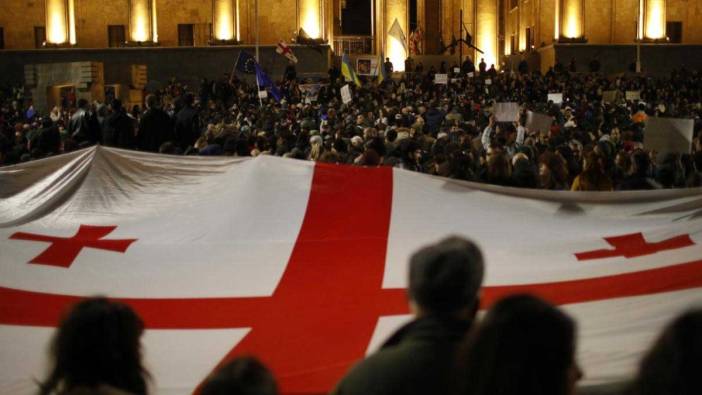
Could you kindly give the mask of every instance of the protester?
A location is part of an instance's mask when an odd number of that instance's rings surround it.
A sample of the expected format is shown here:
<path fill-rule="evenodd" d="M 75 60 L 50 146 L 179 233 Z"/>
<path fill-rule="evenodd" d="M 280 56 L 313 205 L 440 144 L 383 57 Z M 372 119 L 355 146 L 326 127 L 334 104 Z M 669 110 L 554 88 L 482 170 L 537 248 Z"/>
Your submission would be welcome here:
<path fill-rule="evenodd" d="M 259 361 L 252 357 L 239 357 L 221 367 L 206 380 L 201 389 L 200 395 L 277 395 L 278 391 L 276 381 L 270 371 Z"/>
<path fill-rule="evenodd" d="M 87 299 L 75 305 L 61 323 L 53 339 L 50 352 L 51 367 L 49 375 L 40 385 L 39 395 L 59 394 L 64 395 L 143 395 L 147 394 L 147 380 L 149 376 L 142 364 L 140 339 L 143 332 L 143 323 L 129 306 L 99 297 Z"/>
<path fill-rule="evenodd" d="M 503 299 L 493 306 L 482 321 L 468 336 L 458 357 L 458 367 L 455 373 L 455 394 L 470 395 L 575 395 L 575 384 L 582 377 L 582 373 L 575 360 L 576 337 L 574 321 L 555 307 L 535 297 L 526 295 L 515 295 Z"/>
<path fill-rule="evenodd" d="M 582 181 L 597 168 L 592 168 L 581 178 L 587 153 L 596 152 L 601 170 L 611 181 L 613 190 L 675 188 L 698 184 L 700 169 L 693 156 L 701 150 L 702 77 L 698 71 L 678 70 L 665 77 L 650 77 L 633 74 L 608 77 L 595 73 L 570 73 L 561 65 L 544 74 L 488 71 L 484 61 L 482 73 L 453 73 L 458 64 L 448 65 L 450 84 L 434 84 L 434 70 L 416 71 L 379 84 L 362 76 L 362 87 L 351 84 L 352 103 L 343 104 L 339 91 L 346 83 L 334 67 L 330 71 L 330 79 L 283 79 L 278 85 L 284 99 L 279 102 L 272 98 L 260 99 L 256 85 L 239 79 L 239 75 L 225 75 L 218 79 L 198 81 L 197 93 L 174 78 L 167 86 L 149 92 L 146 113 L 132 115 L 139 118 L 139 129 L 119 134 L 123 141 L 115 142 L 110 127 L 116 108 L 98 103 L 91 108 L 57 108 L 46 114 L 27 111 L 34 105 L 14 89 L 0 92 L 0 164 L 13 164 L 86 146 L 105 136 L 103 144 L 156 152 L 162 145 L 175 154 L 237 155 L 242 156 L 268 154 L 308 160 L 330 160 L 327 151 L 334 151 L 340 163 L 370 166 L 390 166 L 471 181 L 532 188 L 532 169 L 541 170 L 537 187 L 558 190 L 583 189 Z M 653 116 L 695 119 L 691 157 L 669 161 L 645 148 L 644 141 L 646 119 Z M 37 130 L 48 127 L 48 118 L 61 134 L 60 150 L 36 149 Z M 496 121 L 493 107 L 495 102 L 518 102 L 522 110 L 515 124 Z M 530 111 L 554 117 L 550 129 L 531 129 L 526 112 Z M 75 134 L 76 126 L 86 113 L 90 132 L 97 125 L 96 137 L 86 138 L 82 132 Z M 549 92 L 562 92 L 563 104 L 555 105 L 546 99 Z M 640 91 L 640 100 L 624 100 L 624 91 Z M 605 91 L 618 91 L 615 101 L 603 101 Z M 491 161 L 487 160 L 488 150 L 503 152 Z M 384 142 L 384 152 L 379 152 L 377 138 Z M 649 156 L 647 165 L 638 153 Z M 610 190 L 605 183 L 596 190 Z M 156 110 L 160 101 L 163 112 Z"/>
<path fill-rule="evenodd" d="M 395 332 L 382 346 L 379 351 L 357 364 L 338 384 L 333 394 L 446 394 L 449 387 L 450 374 L 454 361 L 457 345 L 470 327 L 478 308 L 479 294 L 484 272 L 483 258 L 480 249 L 470 241 L 457 237 L 449 237 L 435 244 L 427 246 L 414 253 L 409 262 L 409 284 L 408 291 L 410 307 L 415 319 Z"/>
<path fill-rule="evenodd" d="M 702 361 L 702 310 L 697 309 L 684 313 L 667 326 L 658 338 L 651 349 L 642 360 L 637 377 L 629 388 L 628 395 L 693 395 L 702 394 L 702 377 L 699 372 Z"/>

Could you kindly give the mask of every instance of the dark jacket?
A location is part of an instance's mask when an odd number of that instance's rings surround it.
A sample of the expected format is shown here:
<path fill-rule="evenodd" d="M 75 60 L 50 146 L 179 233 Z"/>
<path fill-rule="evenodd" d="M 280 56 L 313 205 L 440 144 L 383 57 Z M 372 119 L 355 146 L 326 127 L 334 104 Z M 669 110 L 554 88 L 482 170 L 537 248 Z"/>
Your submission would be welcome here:
<path fill-rule="evenodd" d="M 359 394 L 369 395 L 376 394 L 447 394 L 450 387 L 450 378 L 452 374 L 457 346 L 470 327 L 470 322 L 427 316 L 405 325 L 389 338 L 379 351 L 359 363 L 341 380 L 332 394 L 338 395 Z"/>
<path fill-rule="evenodd" d="M 135 138 L 134 131 L 135 121 L 126 114 L 123 109 L 111 114 L 104 120 L 103 127 L 103 136 L 102 141 L 105 146 L 130 149 L 134 147 L 134 142 Z"/>
<path fill-rule="evenodd" d="M 141 118 L 139 124 L 139 129 L 137 139 L 137 145 L 140 150 L 154 152 L 158 152 L 161 144 L 173 140 L 173 124 L 171 119 L 167 113 L 160 109 L 156 108 L 152 109 L 148 109 Z"/>
<path fill-rule="evenodd" d="M 200 123 L 197 110 L 189 106 L 185 106 L 176 114 L 175 121 L 175 136 L 181 149 L 185 149 L 189 146 L 193 146 L 195 142 L 200 136 Z"/>
<path fill-rule="evenodd" d="M 69 121 L 68 129 L 68 133 L 76 142 L 81 143 L 87 141 L 91 143 L 96 143 L 98 138 L 96 134 L 100 132 L 96 126 L 91 124 L 91 114 L 86 110 L 80 109 L 73 114 L 73 115 Z"/>

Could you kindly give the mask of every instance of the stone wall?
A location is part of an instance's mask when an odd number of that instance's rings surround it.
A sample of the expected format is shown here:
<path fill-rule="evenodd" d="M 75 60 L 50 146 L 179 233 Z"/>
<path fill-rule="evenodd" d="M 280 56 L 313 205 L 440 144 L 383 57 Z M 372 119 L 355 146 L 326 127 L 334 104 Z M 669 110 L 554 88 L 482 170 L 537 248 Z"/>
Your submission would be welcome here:
<path fill-rule="evenodd" d="M 577 71 L 587 71 L 589 63 L 592 59 L 597 59 L 601 65 L 601 71 L 607 74 L 621 73 L 628 71 L 629 65 L 636 60 L 636 45 L 593 45 L 571 44 L 556 44 L 539 49 L 539 65 L 543 72 L 558 61 L 567 66 L 571 59 L 576 59 Z M 667 74 L 674 69 L 684 66 L 690 69 L 702 69 L 702 45 L 649 44 L 641 45 L 642 69 L 646 74 L 661 75 Z"/>
<path fill-rule="evenodd" d="M 130 48 L 108 49 L 51 49 L 24 51 L 5 51 L 0 57 L 0 82 L 20 83 L 24 81 L 24 66 L 30 64 L 60 63 L 90 61 L 104 64 L 104 80 L 106 85 L 115 84 L 123 84 L 128 85 L 131 80 L 131 64 L 147 65 L 149 81 L 165 82 L 174 77 L 194 85 L 203 77 L 210 79 L 219 78 L 225 73 L 230 73 L 241 49 L 253 54 L 255 50 L 251 47 L 224 47 L 180 48 Z M 297 66 L 298 76 L 327 74 L 329 66 L 330 52 L 329 47 L 323 47 L 320 53 L 308 47 L 291 46 L 299 61 Z M 287 64 L 287 60 L 275 52 L 275 46 L 261 47 L 261 64 L 273 77 L 279 77 Z"/>

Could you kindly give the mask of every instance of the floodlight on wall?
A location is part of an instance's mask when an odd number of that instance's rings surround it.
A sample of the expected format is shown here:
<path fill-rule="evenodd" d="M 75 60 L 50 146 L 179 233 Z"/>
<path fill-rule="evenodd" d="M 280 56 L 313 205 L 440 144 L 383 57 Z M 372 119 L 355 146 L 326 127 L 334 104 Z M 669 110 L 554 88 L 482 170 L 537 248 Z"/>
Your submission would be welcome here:
<path fill-rule="evenodd" d="M 158 42 L 157 29 L 156 6 L 156 0 L 129 0 L 129 45 L 152 45 Z"/>
<path fill-rule="evenodd" d="M 76 44 L 75 21 L 75 11 L 74 0 L 46 0 L 45 6 L 46 22 L 46 44 L 49 46 L 68 46 Z"/>
<path fill-rule="evenodd" d="M 234 44 L 238 42 L 238 0 L 212 0 L 212 8 L 213 22 L 212 20 L 213 34 L 211 44 Z"/>
<path fill-rule="evenodd" d="M 555 0 L 557 12 L 556 35 L 557 40 L 561 42 L 567 42 L 582 43 L 587 41 L 585 37 L 584 29 L 585 23 L 585 0 Z"/>

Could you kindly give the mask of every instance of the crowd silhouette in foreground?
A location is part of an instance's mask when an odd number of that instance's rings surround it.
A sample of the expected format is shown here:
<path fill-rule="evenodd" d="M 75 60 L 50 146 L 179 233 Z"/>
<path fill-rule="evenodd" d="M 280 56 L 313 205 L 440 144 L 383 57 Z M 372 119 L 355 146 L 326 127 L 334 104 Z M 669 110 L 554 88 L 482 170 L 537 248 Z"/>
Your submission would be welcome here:
<path fill-rule="evenodd" d="M 382 81 L 365 80 L 360 88 L 351 83 L 352 102 L 343 104 L 340 91 L 346 83 L 337 68 L 330 69 L 328 79 L 303 80 L 288 72 L 278 84 L 283 99 L 259 98 L 256 85 L 248 82 L 251 77 L 234 73 L 213 81 L 203 79 L 197 87 L 171 80 L 167 85 L 151 88 L 143 109 L 139 105 L 128 108 L 115 98 L 103 103 L 68 98 L 46 114 L 37 113 L 23 88 L 5 89 L 0 100 L 0 165 L 10 165 L 71 151 L 94 144 L 176 155 L 284 156 L 297 159 L 368 166 L 392 166 L 457 179 L 517 187 L 559 190 L 624 190 L 693 187 L 702 186 L 702 143 L 700 139 L 702 107 L 702 76 L 698 70 L 678 70 L 665 77 L 630 74 L 607 76 L 597 73 L 576 73 L 557 66 L 546 73 L 478 71 L 470 73 L 454 72 L 461 68 L 407 72 L 399 79 Z M 695 119 L 692 151 L 661 155 L 644 147 L 646 120 L 652 116 Z M 495 102 L 518 102 L 523 110 L 512 122 L 496 122 L 492 109 Z M 530 130 L 526 122 L 529 111 L 553 117 L 551 125 L 541 130 Z M 449 84 L 435 84 L 435 73 L 447 72 Z M 548 93 L 563 93 L 563 104 L 548 101 Z M 640 92 L 640 99 L 626 100 L 626 91 Z M 618 94 L 605 100 L 605 93 L 614 91 Z"/>
<path fill-rule="evenodd" d="M 410 258 L 408 297 L 414 319 L 390 336 L 380 350 L 357 363 L 338 383 L 332 394 L 436 394 L 491 395 L 573 395 L 583 374 L 576 361 L 577 324 L 570 316 L 548 302 L 526 294 L 508 296 L 495 303 L 480 321 L 476 317 L 484 271 L 482 253 L 474 243 L 459 237 L 450 237 L 419 250 Z M 53 339 L 50 355 L 50 374 L 40 385 L 39 394 L 84 395 L 146 395 L 153 380 L 142 364 L 140 340 L 144 327 L 139 317 L 126 305 L 100 297 L 82 300 L 65 316 Z M 620 394 L 625 395 L 699 395 L 702 391 L 702 376 L 698 373 L 702 362 L 702 310 L 692 310 L 677 317 L 663 331 L 641 361 L 638 373 Z M 203 395 L 277 395 L 279 391 L 272 373 L 253 356 L 236 358 L 220 367 L 205 380 L 199 392 Z"/>

